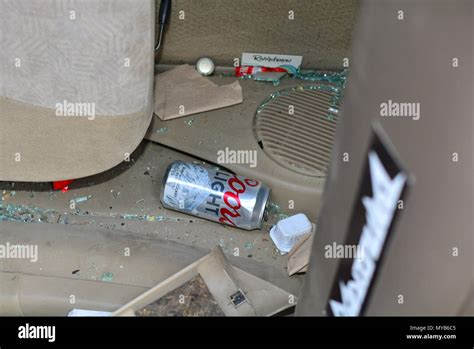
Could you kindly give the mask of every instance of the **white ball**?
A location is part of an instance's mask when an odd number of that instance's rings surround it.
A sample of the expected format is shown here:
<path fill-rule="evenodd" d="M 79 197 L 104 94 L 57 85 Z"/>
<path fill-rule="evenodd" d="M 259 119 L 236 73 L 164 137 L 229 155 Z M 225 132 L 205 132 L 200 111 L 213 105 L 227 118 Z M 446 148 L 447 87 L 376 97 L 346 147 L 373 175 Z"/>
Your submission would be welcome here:
<path fill-rule="evenodd" d="M 204 57 L 198 60 L 196 64 L 196 69 L 200 74 L 205 76 L 210 75 L 214 72 L 214 70 L 215 66 L 213 61 L 210 58 Z"/>

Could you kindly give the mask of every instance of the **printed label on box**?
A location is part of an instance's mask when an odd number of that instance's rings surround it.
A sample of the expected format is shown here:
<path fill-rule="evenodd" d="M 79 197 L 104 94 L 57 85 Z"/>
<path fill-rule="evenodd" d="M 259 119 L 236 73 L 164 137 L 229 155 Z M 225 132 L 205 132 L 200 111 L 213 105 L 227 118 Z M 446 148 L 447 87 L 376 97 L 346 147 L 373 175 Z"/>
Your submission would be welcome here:
<path fill-rule="evenodd" d="M 301 66 L 302 61 L 303 57 L 301 56 L 288 55 L 274 54 L 250 53 L 243 53 L 242 56 L 241 66 L 253 66 L 270 67 L 274 68 L 282 66 L 291 66 L 297 69 Z"/>

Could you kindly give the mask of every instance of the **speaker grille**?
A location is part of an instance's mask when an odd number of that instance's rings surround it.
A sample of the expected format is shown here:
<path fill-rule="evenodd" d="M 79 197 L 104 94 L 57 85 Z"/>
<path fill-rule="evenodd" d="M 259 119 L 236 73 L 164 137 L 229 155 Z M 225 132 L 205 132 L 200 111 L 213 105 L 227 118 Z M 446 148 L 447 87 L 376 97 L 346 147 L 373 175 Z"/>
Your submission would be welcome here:
<path fill-rule="evenodd" d="M 308 86 L 300 86 L 276 92 L 262 103 L 256 112 L 254 129 L 258 143 L 271 158 L 286 168 L 296 172 L 311 176 L 325 176 L 329 163 L 337 125 L 339 117 L 339 109 L 340 89 L 329 85 L 312 85 Z"/>

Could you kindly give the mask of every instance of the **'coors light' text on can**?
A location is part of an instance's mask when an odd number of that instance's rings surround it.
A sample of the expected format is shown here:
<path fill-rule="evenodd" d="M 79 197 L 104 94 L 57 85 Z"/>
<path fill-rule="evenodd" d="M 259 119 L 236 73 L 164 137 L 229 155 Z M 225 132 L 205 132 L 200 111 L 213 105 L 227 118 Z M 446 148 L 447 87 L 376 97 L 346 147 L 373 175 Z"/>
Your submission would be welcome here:
<path fill-rule="evenodd" d="M 161 191 L 161 201 L 164 207 L 247 230 L 262 228 L 264 213 L 269 197 L 270 190 L 267 186 L 258 181 L 218 170 L 180 161 L 175 161 L 168 168 L 163 179 Z"/>

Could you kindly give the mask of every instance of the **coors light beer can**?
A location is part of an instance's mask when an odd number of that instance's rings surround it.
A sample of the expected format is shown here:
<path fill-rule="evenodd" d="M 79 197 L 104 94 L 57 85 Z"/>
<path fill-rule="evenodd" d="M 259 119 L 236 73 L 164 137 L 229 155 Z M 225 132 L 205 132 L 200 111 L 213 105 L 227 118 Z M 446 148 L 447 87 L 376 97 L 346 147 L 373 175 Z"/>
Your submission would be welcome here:
<path fill-rule="evenodd" d="M 264 215 L 269 197 L 270 189 L 259 181 L 236 175 L 218 170 L 180 161 L 175 161 L 168 168 L 163 178 L 160 198 L 164 207 L 196 216 L 247 230 L 251 230 L 262 227 Z"/>

